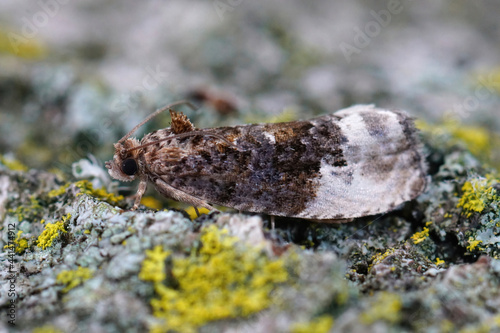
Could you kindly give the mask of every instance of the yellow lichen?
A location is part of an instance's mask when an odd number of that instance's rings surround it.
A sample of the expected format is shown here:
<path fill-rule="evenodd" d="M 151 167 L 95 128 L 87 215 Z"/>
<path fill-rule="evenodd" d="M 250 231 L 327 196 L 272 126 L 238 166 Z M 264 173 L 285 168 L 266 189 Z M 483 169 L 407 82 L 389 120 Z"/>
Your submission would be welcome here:
<path fill-rule="evenodd" d="M 28 38 L 20 31 L 17 32 L 0 30 L 0 53 L 4 53 L 14 55 L 18 57 L 25 58 L 39 58 L 45 55 L 46 51 L 42 44 L 36 39 L 32 38 Z"/>
<path fill-rule="evenodd" d="M 435 265 L 436 263 L 436 267 L 437 266 L 445 264 L 445 261 L 441 259 L 438 257 L 436 259 Z"/>
<path fill-rule="evenodd" d="M 194 207 L 192 206 L 191 206 L 185 210 L 188 214 L 191 220 L 193 220 L 197 218 L 198 216 Z M 200 216 L 204 214 L 207 214 L 211 211 L 206 208 L 202 207 L 198 207 L 198 210 L 200 214 Z"/>
<path fill-rule="evenodd" d="M 106 191 L 105 187 L 98 189 L 94 189 L 92 183 L 87 180 L 82 180 L 73 184 L 80 189 L 80 193 L 76 196 L 86 194 L 90 196 L 94 197 L 100 200 L 105 201 L 111 204 L 116 205 L 125 198 L 121 195 L 116 196 L 115 194 L 109 193 Z"/>
<path fill-rule="evenodd" d="M 285 268 L 283 259 L 273 260 L 267 257 L 263 251 L 257 248 L 243 248 L 237 244 L 237 238 L 229 236 L 227 230 L 220 230 L 214 224 L 204 229 L 200 238 L 201 246 L 198 252 L 193 252 L 188 258 L 172 258 L 172 275 L 176 283 L 166 283 L 165 260 L 170 253 L 159 246 L 146 252 L 146 256 L 139 277 L 143 280 L 153 282 L 155 288 L 156 296 L 151 302 L 154 316 L 158 318 L 160 322 L 151 326 L 152 332 L 166 332 L 170 331 L 187 332 L 194 332 L 202 325 L 208 322 L 228 318 L 245 317 L 269 307 L 272 303 L 271 294 L 278 284 L 287 281 L 288 274 Z"/>
<path fill-rule="evenodd" d="M 141 270 L 138 277 L 142 280 L 152 282 L 162 282 L 166 278 L 165 265 L 165 259 L 170 255 L 170 251 L 164 251 L 162 246 L 158 245 L 152 250 L 146 250 L 146 258 L 143 262 Z"/>
<path fill-rule="evenodd" d="M 385 321 L 394 324 L 400 321 L 401 317 L 401 313 L 402 303 L 400 296 L 396 294 L 388 292 L 378 292 L 372 302 L 370 307 L 360 315 L 361 321 L 366 324 L 371 324 L 377 321 Z"/>
<path fill-rule="evenodd" d="M 465 183 L 462 188 L 463 194 L 456 207 L 462 207 L 465 214 L 469 218 L 474 212 L 481 213 L 490 202 L 500 200 L 495 189 L 493 187 L 497 182 L 497 180 L 488 174 L 486 178 L 480 178 L 472 179 L 466 182 Z"/>
<path fill-rule="evenodd" d="M 334 321 L 332 317 L 328 315 L 324 315 L 319 317 L 315 318 L 309 322 L 301 323 L 296 323 L 292 325 L 291 330 L 292 333 L 312 333 L 310 332 L 319 333 L 324 333 L 329 332 L 333 325 Z"/>
<path fill-rule="evenodd" d="M 66 233 L 68 232 L 64 228 L 65 223 L 71 216 L 71 214 L 67 214 L 67 215 L 63 217 L 61 221 L 58 221 L 53 223 L 49 223 L 45 224 L 45 228 L 41 235 L 37 238 L 37 246 L 43 249 L 52 246 L 53 241 L 59 236 L 59 232 Z"/>
<path fill-rule="evenodd" d="M 162 207 L 163 207 L 161 202 L 155 198 L 151 196 L 143 196 L 140 203 L 146 207 L 158 210 L 162 209 Z"/>
<path fill-rule="evenodd" d="M 372 262 L 369 266 L 368 271 L 370 271 L 373 266 L 378 264 L 384 260 L 384 259 L 393 254 L 396 250 L 393 248 L 389 248 L 383 253 L 378 253 L 373 256 L 372 256 L 371 260 Z"/>
<path fill-rule="evenodd" d="M 28 248 L 28 240 L 24 238 L 21 238 L 21 235 L 23 231 L 19 230 L 21 231 L 18 231 L 16 239 L 14 241 L 15 246 L 15 251 L 16 253 L 20 253 L 24 252 L 25 249 Z"/>
<path fill-rule="evenodd" d="M 267 116 L 259 115 L 257 116 L 253 114 L 249 114 L 245 119 L 245 123 L 273 123 L 288 122 L 296 120 L 298 117 L 298 113 L 296 108 L 288 107 L 283 110 L 280 114 L 276 115 L 270 115 L 272 116 L 266 115 Z"/>
<path fill-rule="evenodd" d="M 0 155 L 0 163 L 4 165 L 8 168 L 15 171 L 22 171 L 24 172 L 28 170 L 28 167 L 18 160 L 14 158 L 7 157 Z"/>
<path fill-rule="evenodd" d="M 422 231 L 418 232 L 417 232 L 411 236 L 411 238 L 414 244 L 418 244 L 424 241 L 429 235 L 429 229 L 426 227 L 424 227 Z"/>
<path fill-rule="evenodd" d="M 66 287 L 61 291 L 66 292 L 80 285 L 87 280 L 93 276 L 93 272 L 91 269 L 84 267 L 79 267 L 75 270 L 66 270 L 62 271 L 58 274 L 56 279 L 58 283 L 66 285 Z"/>
<path fill-rule="evenodd" d="M 43 207 L 41 206 L 39 202 L 34 196 L 30 196 L 29 199 L 30 199 L 30 203 L 25 205 L 25 204 L 19 206 L 14 209 L 9 209 L 8 212 L 9 214 L 13 214 L 17 216 L 19 222 L 24 221 L 27 217 L 31 217 L 36 216 L 42 212 L 43 211 Z"/>
<path fill-rule="evenodd" d="M 472 237 L 469 237 L 468 241 L 469 243 L 468 247 L 467 245 L 467 250 L 470 251 L 471 251 L 475 250 L 482 241 L 480 240 L 476 240 Z"/>
<path fill-rule="evenodd" d="M 57 197 L 65 193 L 66 193 L 66 189 L 68 188 L 70 184 L 68 183 L 66 184 L 61 186 L 57 189 L 52 190 L 48 192 L 49 199 L 50 198 L 52 198 Z"/>
<path fill-rule="evenodd" d="M 457 118 L 451 115 L 446 117 L 442 124 L 434 125 L 426 123 L 422 121 L 416 121 L 417 127 L 430 136 L 431 140 L 436 139 L 446 145 L 450 148 L 457 145 L 461 145 L 473 154 L 481 159 L 485 162 L 489 163 L 498 168 L 500 167 L 500 155 L 496 149 L 500 143 L 500 134 L 491 132 L 482 127 L 463 125 Z"/>

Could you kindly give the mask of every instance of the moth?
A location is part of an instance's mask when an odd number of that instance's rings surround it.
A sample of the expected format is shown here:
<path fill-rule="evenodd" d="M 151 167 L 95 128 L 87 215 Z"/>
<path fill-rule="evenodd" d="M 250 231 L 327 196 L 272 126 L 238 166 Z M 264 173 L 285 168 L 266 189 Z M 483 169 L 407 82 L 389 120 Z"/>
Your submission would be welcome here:
<path fill-rule="evenodd" d="M 123 181 L 140 180 L 133 209 L 137 209 L 149 181 L 163 196 L 195 206 L 215 210 L 212 204 L 230 207 L 244 211 L 330 222 L 384 213 L 394 209 L 404 202 L 415 198 L 424 191 L 427 181 L 427 168 L 418 134 L 411 117 L 405 111 L 393 111 L 377 108 L 372 105 L 356 105 L 331 114 L 305 120 L 280 123 L 256 124 L 228 127 L 196 129 L 185 115 L 172 110 L 173 106 L 189 102 L 181 101 L 159 109 L 134 128 L 114 145 L 115 153 L 112 161 L 106 162 L 109 174 L 114 178 Z M 172 126 L 145 135 L 140 141 L 130 136 L 142 125 L 165 110 L 170 110 Z"/>

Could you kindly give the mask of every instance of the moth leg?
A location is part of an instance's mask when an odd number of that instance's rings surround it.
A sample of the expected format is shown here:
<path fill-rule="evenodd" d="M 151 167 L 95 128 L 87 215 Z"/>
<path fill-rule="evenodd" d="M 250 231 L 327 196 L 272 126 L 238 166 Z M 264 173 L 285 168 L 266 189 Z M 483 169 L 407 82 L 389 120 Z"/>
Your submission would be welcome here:
<path fill-rule="evenodd" d="M 135 200 L 133 208 L 131 209 L 132 211 L 138 209 L 139 206 L 143 195 L 144 195 L 145 192 L 147 187 L 147 180 L 142 178 L 139 184 L 137 192 L 135 196 Z"/>
<path fill-rule="evenodd" d="M 203 200 L 188 194 L 188 193 L 182 191 L 171 186 L 164 181 L 160 179 L 156 179 L 155 184 L 156 189 L 163 195 L 165 196 L 181 202 L 187 203 L 195 207 L 203 207 L 208 209 L 211 211 L 219 211 L 213 207 Z"/>

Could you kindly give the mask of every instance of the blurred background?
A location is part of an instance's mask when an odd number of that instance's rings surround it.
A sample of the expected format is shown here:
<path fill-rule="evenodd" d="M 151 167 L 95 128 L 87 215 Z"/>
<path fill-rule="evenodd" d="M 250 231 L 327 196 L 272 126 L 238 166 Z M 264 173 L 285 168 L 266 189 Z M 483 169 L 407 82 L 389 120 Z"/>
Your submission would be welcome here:
<path fill-rule="evenodd" d="M 482 136 L 499 131 L 500 89 L 500 3 L 494 0 L 474 1 L 405 0 L 373 1 L 253 1 L 247 0 L 173 1 L 90 0 L 82 2 L 63 0 L 43 0 L 26 2 L 3 0 L 0 4 L 0 151 L 4 159 L 17 159 L 30 167 L 68 171 L 72 163 L 91 154 L 104 161 L 112 158 L 113 143 L 156 108 L 187 96 L 195 99 L 201 108 L 195 111 L 183 109 L 198 128 L 226 125 L 299 119 L 335 111 L 353 104 L 368 103 L 391 109 L 403 109 L 429 124 L 450 121 L 484 129 Z M 143 128 L 142 132 L 169 126 L 169 116 L 165 114 Z"/>

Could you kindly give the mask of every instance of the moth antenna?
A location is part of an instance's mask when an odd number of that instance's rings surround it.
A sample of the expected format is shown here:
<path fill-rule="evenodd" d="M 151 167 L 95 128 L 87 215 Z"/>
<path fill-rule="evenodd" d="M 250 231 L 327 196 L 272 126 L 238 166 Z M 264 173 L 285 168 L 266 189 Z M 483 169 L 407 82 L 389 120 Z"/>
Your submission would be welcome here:
<path fill-rule="evenodd" d="M 123 137 L 116 143 L 122 144 L 120 143 L 122 143 L 133 134 L 136 130 L 142 126 L 147 122 L 162 112 L 167 110 L 175 106 L 184 104 L 190 107 L 191 109 L 196 110 L 196 107 L 192 103 L 187 100 L 181 100 L 176 102 L 175 102 L 158 109 L 147 117 L 140 123 L 137 125 Z"/>
<path fill-rule="evenodd" d="M 224 142 L 230 146 L 234 147 L 235 149 L 239 150 L 239 148 L 234 144 L 222 136 L 217 134 L 211 133 L 207 133 L 199 131 L 189 131 L 191 132 L 182 133 L 178 134 L 152 142 L 147 143 L 143 145 L 137 146 L 131 148 L 126 150 L 126 152 L 129 152 L 138 149 L 157 144 L 157 143 L 177 138 L 182 138 L 192 136 L 200 135 L 205 136 L 209 136 L 217 138 Z"/>

